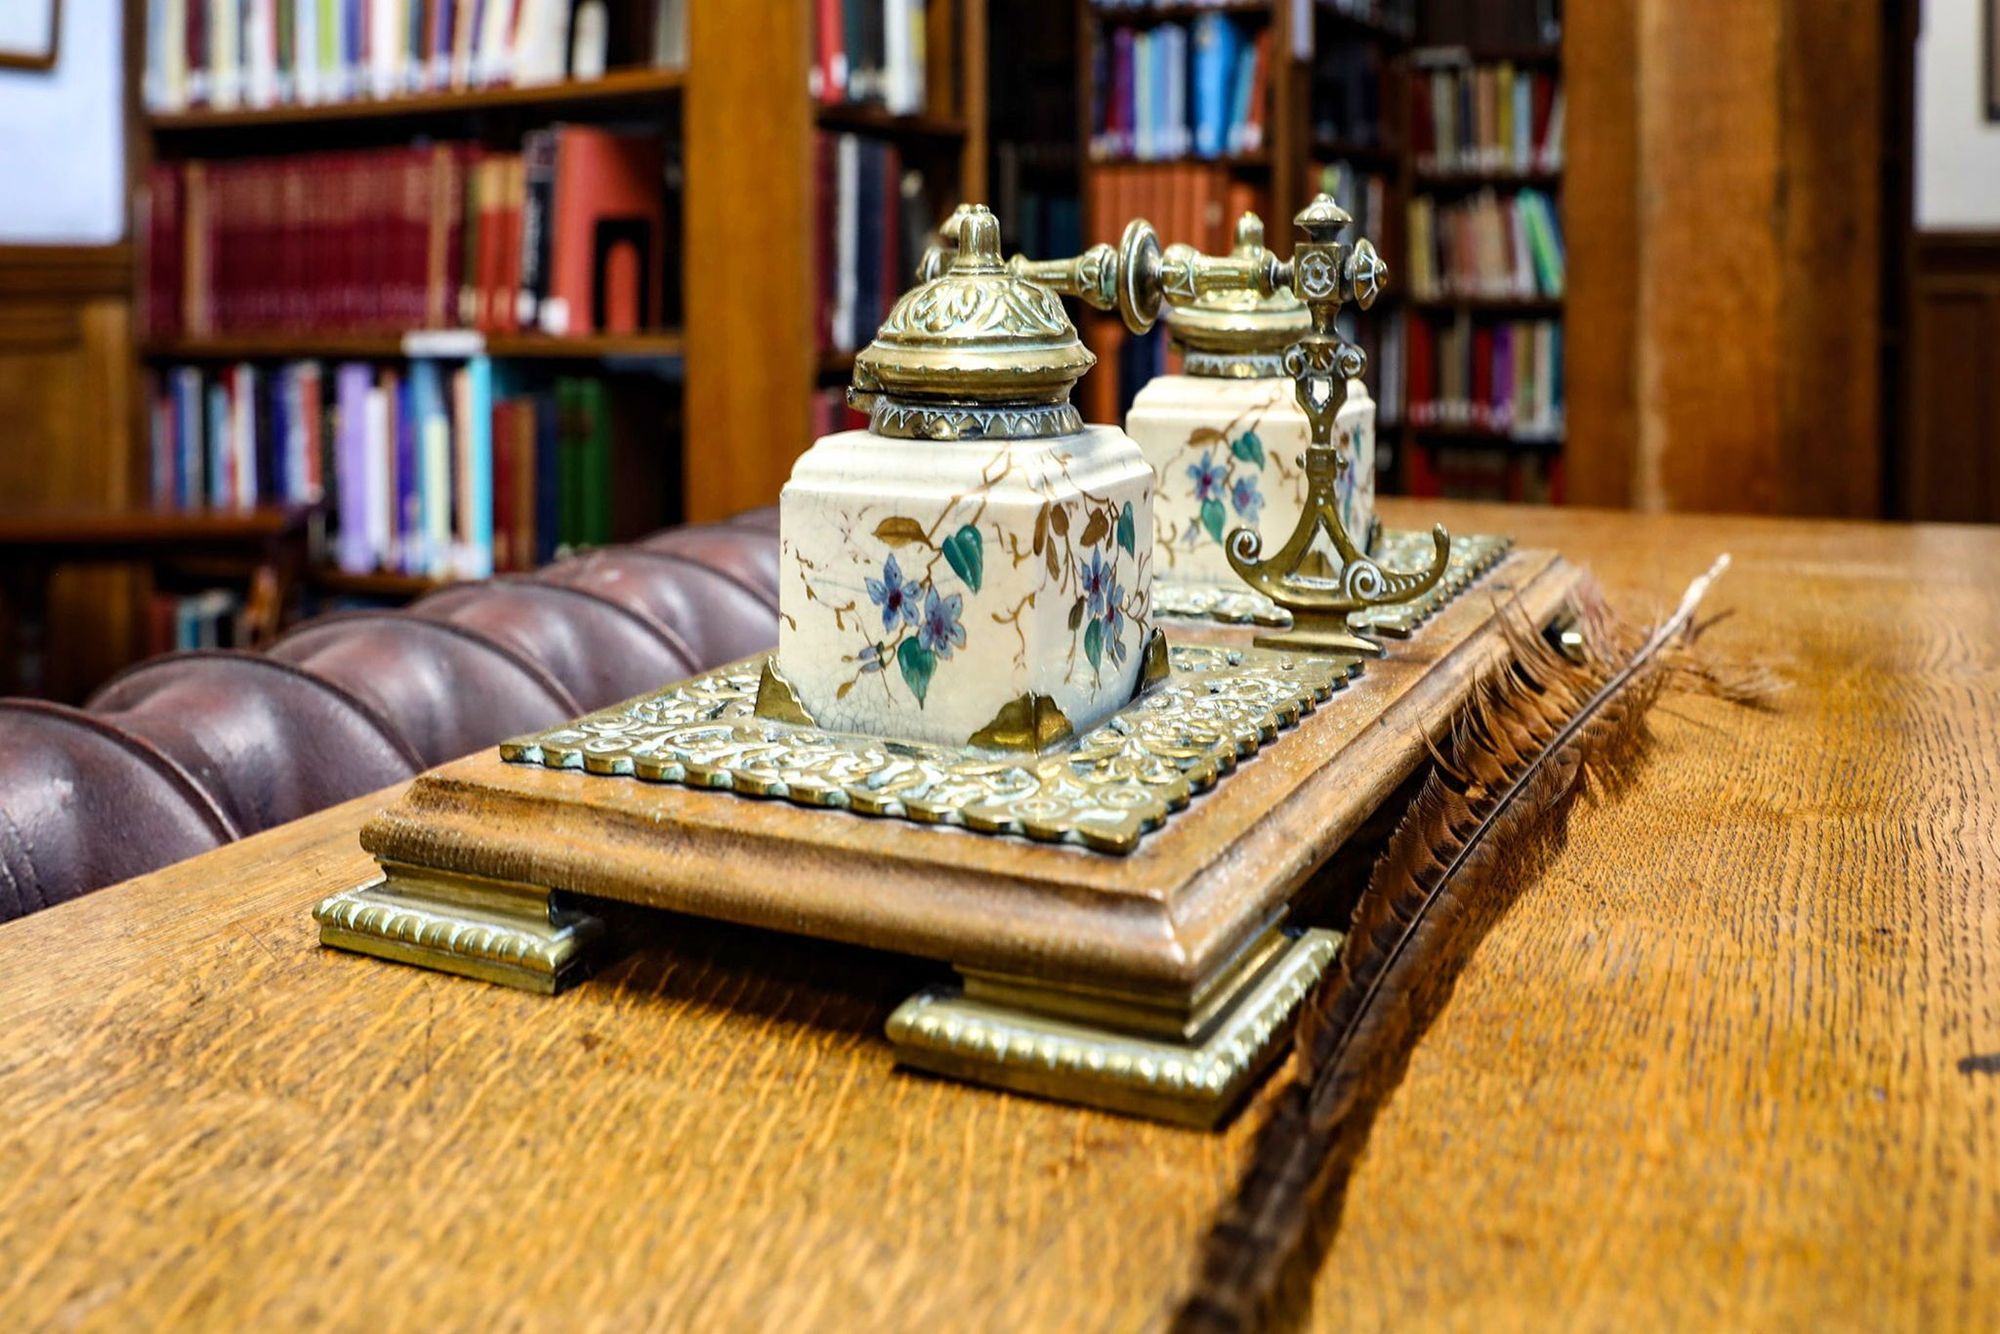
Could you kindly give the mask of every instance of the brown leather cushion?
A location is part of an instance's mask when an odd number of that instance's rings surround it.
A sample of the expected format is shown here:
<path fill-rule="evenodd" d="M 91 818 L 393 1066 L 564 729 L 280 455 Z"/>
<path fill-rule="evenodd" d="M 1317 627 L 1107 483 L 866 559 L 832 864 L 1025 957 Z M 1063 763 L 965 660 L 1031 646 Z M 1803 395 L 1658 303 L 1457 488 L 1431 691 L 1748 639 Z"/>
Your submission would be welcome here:
<path fill-rule="evenodd" d="M 379 713 L 335 684 L 282 661 L 249 653 L 211 651 L 168 655 L 134 667 L 98 691 L 87 706 L 105 720 L 146 741 L 180 765 L 244 831 L 262 830 L 406 778 L 424 766 Z"/>
<path fill-rule="evenodd" d="M 401 612 L 367 611 L 321 617 L 286 634 L 265 657 L 225 651 L 170 655 L 136 667 L 105 686 L 83 711 L 30 701 L 0 701 L 0 922 L 366 792 L 522 732 L 536 730 L 773 644 L 776 636 L 777 545 L 774 510 L 660 535 L 641 548 L 615 548 L 564 563 L 540 575 L 446 589 Z"/>
<path fill-rule="evenodd" d="M 93 889 L 222 845 L 242 834 L 194 780 L 173 761 L 143 741 L 81 711 L 40 701 L 0 700 L 0 922 L 51 906 Z"/>
<path fill-rule="evenodd" d="M 395 612 L 363 611 L 326 616 L 302 626 L 278 640 L 269 653 L 342 688 L 381 715 L 416 756 L 419 768 L 435 766 L 511 734 L 549 726 L 582 711 L 568 690 L 537 664 L 475 632 Z"/>
<path fill-rule="evenodd" d="M 659 623 L 680 627 L 696 660 L 707 666 L 730 661 L 775 646 L 777 622 L 774 610 L 757 591 L 724 574 L 680 556 L 633 547 L 602 550 L 550 566 L 535 577 L 538 581 L 580 588 L 616 602 Z"/>
<path fill-rule="evenodd" d="M 524 580 L 506 579 L 447 589 L 424 598 L 411 607 L 410 616 L 469 629 L 533 661 L 563 683 L 582 711 L 597 709 L 686 676 L 697 670 L 698 658 L 667 626 L 582 588 Z"/>

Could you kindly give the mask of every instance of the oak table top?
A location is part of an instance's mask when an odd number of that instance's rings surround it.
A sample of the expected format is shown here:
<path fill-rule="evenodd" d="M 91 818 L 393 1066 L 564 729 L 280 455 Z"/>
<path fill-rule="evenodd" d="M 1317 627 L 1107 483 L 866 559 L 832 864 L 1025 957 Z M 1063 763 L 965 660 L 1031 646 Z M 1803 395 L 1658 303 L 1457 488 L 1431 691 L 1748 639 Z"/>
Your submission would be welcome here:
<path fill-rule="evenodd" d="M 0 929 L 0 1309 L 8 1326 L 319 1323 L 348 1327 L 1139 1328 L 1170 1311 L 1263 1111 L 1256 1101 L 1221 1134 L 1181 1130 L 895 1071 L 882 1021 L 932 970 L 895 957 L 655 914 L 630 924 L 644 944 L 554 1000 L 319 949 L 310 906 L 371 872 L 354 835 L 394 792 L 373 795 Z M 1989 1326 L 2000 1295 L 2000 531 L 1388 504 L 1392 522 L 1428 519 L 1561 548 L 1619 592 L 1669 599 L 1721 549 L 1737 561 L 1715 594 L 1718 648 L 1771 663 L 1794 682 L 1774 714 L 1671 700 L 1654 723 L 1662 744 L 1622 801 L 1578 812 L 1567 849 L 1488 937 L 1374 1128 L 1315 1296 L 1326 1325 L 1647 1326 Z"/>

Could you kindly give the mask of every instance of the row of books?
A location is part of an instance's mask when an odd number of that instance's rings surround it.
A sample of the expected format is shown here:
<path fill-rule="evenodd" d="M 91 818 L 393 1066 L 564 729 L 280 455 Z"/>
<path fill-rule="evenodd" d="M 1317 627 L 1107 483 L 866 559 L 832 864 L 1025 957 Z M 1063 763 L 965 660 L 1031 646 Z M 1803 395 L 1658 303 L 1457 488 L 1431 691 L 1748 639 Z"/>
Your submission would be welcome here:
<path fill-rule="evenodd" d="M 870 341 L 896 299 L 916 282 L 915 273 L 933 221 L 926 201 L 922 173 L 906 169 L 895 145 L 872 137 L 846 133 L 819 132 L 815 145 L 815 267 L 819 285 L 816 324 L 820 351 L 854 352 Z"/>
<path fill-rule="evenodd" d="M 530 330 L 549 334 L 626 333 L 667 324 L 677 303 L 678 269 L 669 264 L 669 227 L 680 211 L 669 205 L 667 146 L 657 134 L 624 135 L 594 126 L 560 125 L 528 133 L 520 153 L 494 152 L 473 144 L 452 143 L 216 161 L 164 162 L 150 170 L 144 202 L 145 329 L 154 337 L 282 330 L 308 332 L 464 327 L 490 331 Z"/>
<path fill-rule="evenodd" d="M 1489 189 L 1463 199 L 1442 200 L 1422 194 L 1409 201 L 1406 246 L 1410 291 L 1419 300 L 1459 297 L 1486 298 L 1560 298 L 1565 291 L 1566 261 L 1560 223 L 1550 198 L 1531 188 L 1504 195 Z"/>
<path fill-rule="evenodd" d="M 204 106 L 222 109 L 321 104 L 505 85 L 530 85 L 601 78 L 613 64 L 680 68 L 686 61 L 686 0 L 637 0 L 615 25 L 605 0 L 148 0 L 143 94 L 150 110 L 163 113 Z"/>
<path fill-rule="evenodd" d="M 924 111 L 927 98 L 927 0 L 815 0 L 816 53 L 809 75 L 810 95 L 828 105 L 854 104 L 877 105 L 895 115 L 913 115 Z"/>
<path fill-rule="evenodd" d="M 1407 39 L 1415 33 L 1417 0 L 1317 0 L 1317 6 L 1324 10 Z"/>
<path fill-rule="evenodd" d="M 1417 318 L 1409 321 L 1406 418 L 1412 426 L 1466 428 L 1501 433 L 1517 440 L 1560 440 L 1564 431 L 1563 332 L 1558 320 L 1481 322 L 1462 315 L 1446 322 Z"/>
<path fill-rule="evenodd" d="M 1117 27 L 1096 44 L 1096 104 L 1093 109 L 1092 152 L 1098 158 L 1156 160 L 1192 156 L 1208 158 L 1255 153 L 1264 147 L 1270 54 L 1270 27 L 1251 29 L 1221 14 L 1203 14 L 1189 24 L 1168 22 L 1145 28 Z"/>
<path fill-rule="evenodd" d="M 1563 0 L 1425 0 L 1423 37 L 1426 43 L 1487 49 L 1553 48 L 1561 41 Z"/>
<path fill-rule="evenodd" d="M 150 388 L 152 496 L 159 507 L 245 507 L 261 503 L 326 503 L 337 565 L 348 573 L 393 572 L 431 577 L 483 578 L 497 571 L 536 568 L 564 548 L 610 542 L 613 502 L 611 414 L 607 385 L 596 377 L 563 377 L 550 387 L 497 395 L 490 360 L 474 357 L 457 365 L 427 358 L 392 364 L 293 362 L 273 366 L 171 367 L 153 373 Z"/>
<path fill-rule="evenodd" d="M 1429 446 L 1420 444 L 1410 450 L 1403 472 L 1403 482 L 1408 495 L 1425 498 L 1448 498 L 1528 504 L 1562 504 L 1565 498 L 1564 465 L 1561 457 L 1550 454 L 1527 455 L 1449 446 Z"/>
<path fill-rule="evenodd" d="M 1565 97 L 1556 78 L 1548 73 L 1517 68 L 1510 62 L 1471 66 L 1459 65 L 1414 71 L 1412 75 L 1411 146 L 1418 170 L 1449 172 L 1555 171 L 1562 169 Z"/>
<path fill-rule="evenodd" d="M 1313 134 L 1321 140 L 1333 140 L 1358 147 L 1383 148 L 1388 138 L 1383 95 L 1385 53 L 1377 43 L 1347 41 L 1327 44 L 1318 49 L 1311 70 L 1310 101 Z"/>
<path fill-rule="evenodd" d="M 1350 239 L 1365 237 L 1372 239 L 1379 248 L 1388 238 L 1390 180 L 1384 173 L 1359 169 L 1353 163 L 1343 160 L 1320 165 L 1316 172 L 1319 191 L 1332 196 L 1354 221 L 1345 234 Z"/>
<path fill-rule="evenodd" d="M 154 656 L 166 652 L 250 647 L 248 633 L 242 623 L 243 598 L 232 589 L 215 588 L 189 594 L 158 591 L 151 594 L 147 603 L 146 656 Z"/>
<path fill-rule="evenodd" d="M 1232 245 L 1235 222 L 1245 211 L 1254 211 L 1265 220 L 1268 238 L 1282 233 L 1283 225 L 1272 218 L 1267 193 L 1222 165 L 1186 162 L 1166 164 L 1117 164 L 1090 171 L 1085 213 L 1092 236 L 1115 244 L 1128 220 L 1144 217 L 1158 229 L 1164 243 L 1186 242 L 1208 253 L 1227 253 Z M 1163 326 L 1145 337 L 1132 337 L 1115 317 L 1086 321 L 1086 335 L 1101 364 L 1082 382 L 1080 404 L 1088 421 L 1121 421 L 1131 399 L 1145 382 L 1165 370 L 1171 360 Z"/>

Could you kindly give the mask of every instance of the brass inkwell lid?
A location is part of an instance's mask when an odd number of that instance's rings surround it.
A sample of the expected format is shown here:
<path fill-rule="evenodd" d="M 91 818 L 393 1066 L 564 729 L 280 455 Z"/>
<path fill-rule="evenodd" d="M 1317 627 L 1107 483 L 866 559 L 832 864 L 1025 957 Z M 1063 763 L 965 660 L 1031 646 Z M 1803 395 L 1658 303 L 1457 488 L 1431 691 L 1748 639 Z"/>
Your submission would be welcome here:
<path fill-rule="evenodd" d="M 872 343 L 856 356 L 850 404 L 869 413 L 871 430 L 888 437 L 943 440 L 1059 437 L 1082 430 L 1081 417 L 1070 402 L 1071 388 L 1097 360 L 1082 344 L 1056 293 L 1013 275 L 1002 261 L 1000 225 L 984 205 L 965 205 L 952 215 L 944 230 L 950 248 L 934 250 L 923 265 L 925 281 L 898 299 Z"/>
<path fill-rule="evenodd" d="M 1185 374 L 1202 378 L 1259 379 L 1284 377 L 1283 351 L 1313 327 L 1307 308 L 1288 286 L 1263 294 L 1245 287 L 1209 292 L 1190 302 L 1170 306 L 1165 317 L 1173 340 L 1183 349 Z M 1255 213 L 1245 213 L 1236 224 L 1233 255 L 1248 262 L 1266 254 L 1264 224 Z"/>

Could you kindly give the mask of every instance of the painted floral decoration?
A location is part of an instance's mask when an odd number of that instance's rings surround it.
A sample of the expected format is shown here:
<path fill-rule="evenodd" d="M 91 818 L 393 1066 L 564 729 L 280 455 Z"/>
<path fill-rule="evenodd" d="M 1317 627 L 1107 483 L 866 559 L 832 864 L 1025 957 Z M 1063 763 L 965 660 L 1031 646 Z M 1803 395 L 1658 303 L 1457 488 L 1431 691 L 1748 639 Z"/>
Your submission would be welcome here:
<path fill-rule="evenodd" d="M 1281 481 L 1289 478 L 1289 470 L 1269 459 L 1255 426 L 1261 421 L 1261 412 L 1246 423 L 1242 416 L 1224 428 L 1200 427 L 1189 433 L 1187 447 L 1201 450 L 1198 460 L 1185 467 L 1198 517 L 1176 532 L 1170 525 L 1162 534 L 1170 552 L 1175 541 L 1190 550 L 1206 539 L 1221 546 L 1229 529 L 1240 524 L 1255 527 L 1266 499 L 1263 487 L 1269 467 L 1275 468 Z"/>

